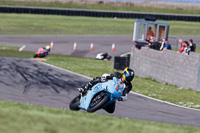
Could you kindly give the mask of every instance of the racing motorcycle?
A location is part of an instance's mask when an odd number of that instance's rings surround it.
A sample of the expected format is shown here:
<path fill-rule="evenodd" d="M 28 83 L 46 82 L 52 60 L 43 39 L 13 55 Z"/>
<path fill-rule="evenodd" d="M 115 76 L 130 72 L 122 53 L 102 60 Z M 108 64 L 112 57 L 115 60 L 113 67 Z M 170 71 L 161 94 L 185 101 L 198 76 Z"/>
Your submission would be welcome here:
<path fill-rule="evenodd" d="M 95 85 L 89 90 L 87 91 L 86 95 L 82 95 L 82 93 L 74 98 L 70 103 L 69 106 L 71 110 L 75 110 L 77 111 L 81 109 L 86 111 L 89 112 L 94 112 L 100 109 L 105 109 L 107 112 L 112 113 L 114 112 L 114 109 L 108 110 L 109 106 L 113 104 L 115 105 L 117 99 L 121 96 L 124 89 L 124 86 L 121 84 L 120 83 L 116 77 L 113 77 L 113 80 L 108 80 L 107 82 L 99 83 Z"/>

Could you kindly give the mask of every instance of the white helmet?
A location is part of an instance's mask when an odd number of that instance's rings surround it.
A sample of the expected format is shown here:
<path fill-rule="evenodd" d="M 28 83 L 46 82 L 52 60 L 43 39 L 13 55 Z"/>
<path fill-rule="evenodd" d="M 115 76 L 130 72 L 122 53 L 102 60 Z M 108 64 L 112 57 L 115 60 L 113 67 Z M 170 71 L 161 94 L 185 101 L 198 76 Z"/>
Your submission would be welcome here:
<path fill-rule="evenodd" d="M 102 75 L 101 80 L 102 81 L 106 81 L 107 76 L 109 76 L 111 75 L 106 73 Z"/>

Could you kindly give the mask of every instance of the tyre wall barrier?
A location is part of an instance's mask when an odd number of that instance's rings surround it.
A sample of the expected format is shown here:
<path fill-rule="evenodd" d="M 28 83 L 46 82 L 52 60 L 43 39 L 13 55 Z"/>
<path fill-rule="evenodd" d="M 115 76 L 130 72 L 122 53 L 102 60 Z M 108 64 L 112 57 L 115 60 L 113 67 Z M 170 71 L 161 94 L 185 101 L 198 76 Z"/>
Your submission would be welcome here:
<path fill-rule="evenodd" d="M 114 69 L 119 70 L 124 70 L 124 68 L 129 67 L 130 63 L 130 54 L 128 54 L 127 57 L 125 57 L 115 56 L 114 61 Z"/>
<path fill-rule="evenodd" d="M 153 17 L 160 20 L 169 20 L 186 21 L 190 21 L 199 22 L 200 20 L 200 15 L 184 15 L 166 14 L 162 14 L 144 13 L 126 12 L 122 12 L 104 11 L 98 11 L 88 10 L 62 9 L 56 9 L 31 7 L 18 7 L 4 6 L 0 6 L 0 13 L 16 13 L 35 14 L 42 14 L 53 15 L 57 15 L 76 16 L 83 16 L 94 17 L 98 17 L 123 18 L 132 18 L 143 19 L 148 16 L 149 17 Z"/>

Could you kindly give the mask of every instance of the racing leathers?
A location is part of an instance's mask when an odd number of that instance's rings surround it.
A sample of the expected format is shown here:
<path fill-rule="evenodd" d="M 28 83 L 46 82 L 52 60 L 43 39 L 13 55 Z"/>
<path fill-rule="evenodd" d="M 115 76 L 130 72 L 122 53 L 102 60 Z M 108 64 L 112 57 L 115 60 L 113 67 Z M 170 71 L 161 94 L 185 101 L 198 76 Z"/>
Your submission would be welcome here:
<path fill-rule="evenodd" d="M 93 86 L 98 83 L 103 82 L 107 82 L 105 81 L 112 80 L 114 76 L 115 78 L 116 76 L 117 80 L 118 85 L 123 87 L 124 88 L 125 88 L 123 92 L 122 91 L 122 96 L 118 98 L 118 101 L 126 101 L 127 99 L 127 94 L 130 92 L 132 88 L 132 84 L 129 82 L 125 82 L 127 81 L 123 80 L 122 75 L 121 73 L 117 72 L 113 74 L 103 74 L 102 77 L 97 77 L 92 80 L 86 84 L 81 87 L 83 88 L 78 88 L 79 90 L 82 94 L 83 95 L 85 95 L 88 90 L 92 88 L 92 86 Z M 104 110 L 108 112 L 109 113 L 113 113 L 115 110 L 116 101 L 110 104 L 105 107 L 104 106 Z"/>
<path fill-rule="evenodd" d="M 47 56 L 49 54 L 51 49 L 48 49 L 48 50 L 44 47 L 40 47 L 34 56 L 34 58 L 39 57 L 39 58 L 43 58 Z"/>
<path fill-rule="evenodd" d="M 84 94 L 85 93 L 93 86 L 98 83 L 102 82 L 106 82 L 108 80 L 112 80 L 114 76 L 115 77 L 118 79 L 118 82 L 122 82 L 124 85 L 125 83 L 124 91 L 122 92 L 122 96 L 117 100 L 120 101 L 126 101 L 127 99 L 127 94 L 131 91 L 132 87 L 132 84 L 129 82 L 123 82 L 122 80 L 122 74 L 118 72 L 113 73 L 115 74 L 103 74 L 102 77 L 96 77 L 92 79 L 94 80 L 92 80 L 86 84 L 84 85 L 80 88 L 79 89 L 80 92 Z"/>

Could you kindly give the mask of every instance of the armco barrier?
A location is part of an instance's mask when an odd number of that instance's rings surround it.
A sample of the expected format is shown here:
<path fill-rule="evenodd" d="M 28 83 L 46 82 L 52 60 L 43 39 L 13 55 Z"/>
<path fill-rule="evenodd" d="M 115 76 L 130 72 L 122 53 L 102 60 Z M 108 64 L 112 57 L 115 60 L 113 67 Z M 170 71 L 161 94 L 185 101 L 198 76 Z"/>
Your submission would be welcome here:
<path fill-rule="evenodd" d="M 150 77 L 153 79 L 163 83 L 166 83 L 178 86 L 184 88 L 190 88 L 197 91 L 200 91 L 200 55 L 197 53 L 190 52 L 192 53 L 189 55 L 178 53 L 174 51 L 166 50 L 162 52 L 150 49 L 144 48 L 140 49 L 142 50 L 133 50 L 130 61 L 130 66 L 135 70 L 135 74 L 140 77 L 146 78 Z"/>
<path fill-rule="evenodd" d="M 163 14 L 145 13 L 125 12 L 121 12 L 105 11 L 95 11 L 91 10 L 65 9 L 60 9 L 46 8 L 28 7 L 18 7 L 4 6 L 0 6 L 0 13 L 22 13 L 35 14 L 39 14 L 56 15 L 60 15 L 75 16 L 79 16 L 98 17 L 108 17 L 115 18 L 113 17 L 120 18 L 132 18 L 143 19 L 148 16 L 156 17 L 156 19 L 163 20 L 171 20 L 188 21 L 192 21 L 199 22 L 200 20 L 200 15 L 181 15 L 167 14 Z"/>

